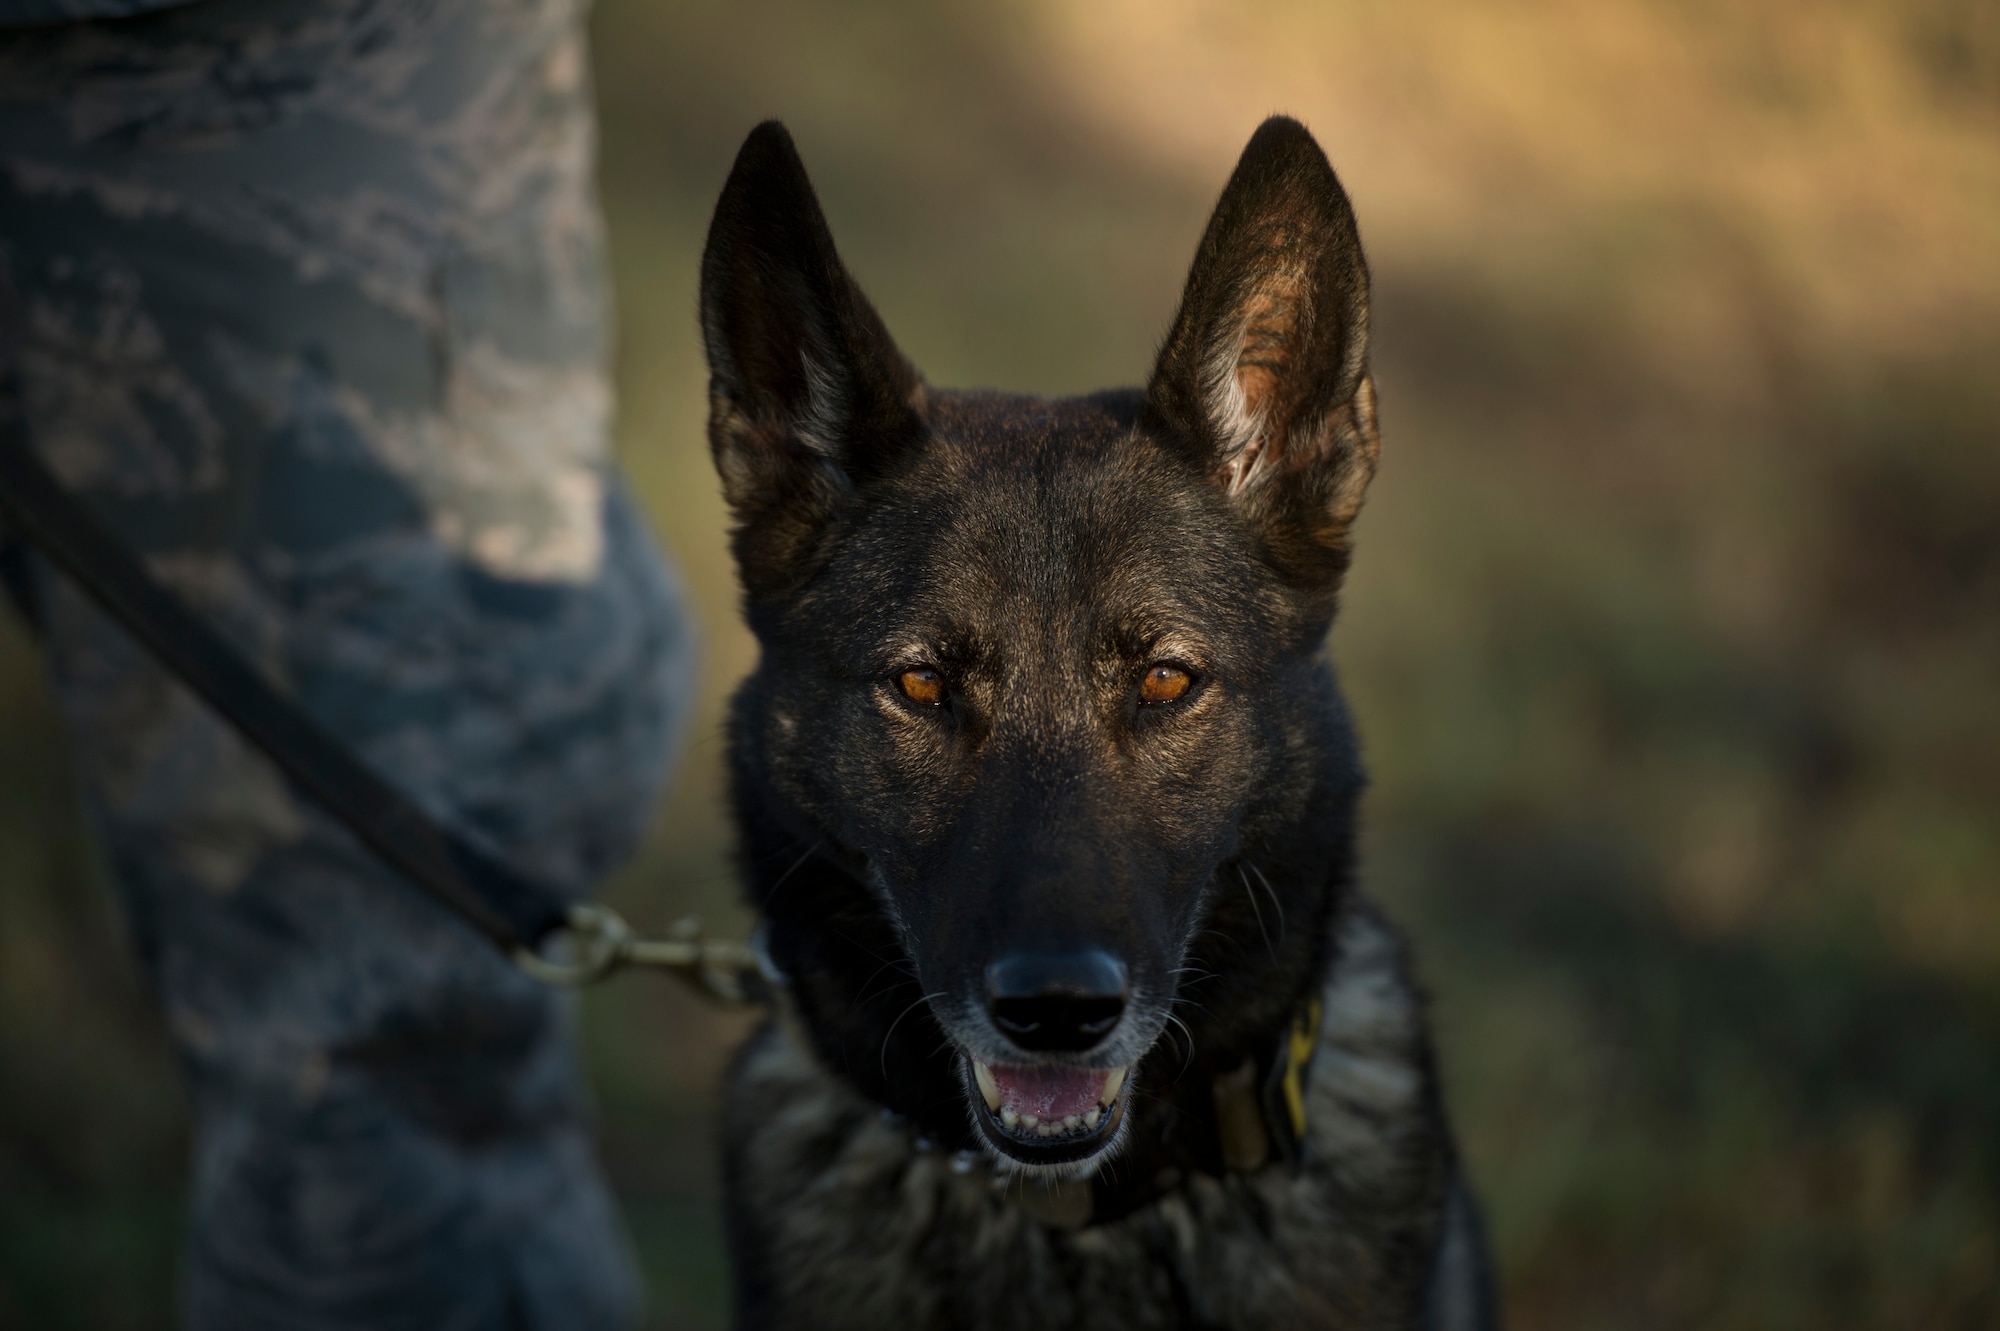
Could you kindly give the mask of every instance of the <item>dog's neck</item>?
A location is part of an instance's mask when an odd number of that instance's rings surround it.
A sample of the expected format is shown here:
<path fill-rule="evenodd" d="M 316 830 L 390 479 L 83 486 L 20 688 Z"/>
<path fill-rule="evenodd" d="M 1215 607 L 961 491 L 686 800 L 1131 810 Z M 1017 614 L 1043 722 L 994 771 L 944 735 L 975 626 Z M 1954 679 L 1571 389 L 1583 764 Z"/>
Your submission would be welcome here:
<path fill-rule="evenodd" d="M 1218 1174 L 1231 1164 L 1219 1088 L 1233 1078 L 1262 1086 L 1327 972 L 1336 914 L 1351 893 L 1355 787 L 1327 784 L 1305 805 L 1310 811 L 1219 866 L 1188 957 L 1174 1024 L 1140 1064 L 1128 1138 L 1116 1157 L 1115 1173 L 1123 1179 L 1171 1179 L 1192 1168 Z M 787 818 L 753 782 L 739 780 L 735 795 L 743 830 L 749 899 L 760 908 L 771 960 L 787 978 L 787 1003 L 815 1057 L 919 1138 L 945 1151 L 980 1151 L 951 1042 L 935 1022 L 895 928 L 866 882 L 863 858 Z"/>

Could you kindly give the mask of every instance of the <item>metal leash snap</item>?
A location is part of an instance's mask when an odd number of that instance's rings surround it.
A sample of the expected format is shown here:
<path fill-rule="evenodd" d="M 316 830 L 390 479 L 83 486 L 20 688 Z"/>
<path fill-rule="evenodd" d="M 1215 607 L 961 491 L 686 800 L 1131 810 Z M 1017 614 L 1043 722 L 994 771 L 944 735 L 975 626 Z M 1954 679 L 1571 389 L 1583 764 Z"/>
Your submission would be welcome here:
<path fill-rule="evenodd" d="M 565 927 L 556 932 L 574 955 L 572 960 L 553 960 L 536 948 L 517 946 L 512 953 L 516 965 L 535 980 L 554 986 L 579 987 L 603 978 L 628 959 L 636 939 L 629 925 L 615 910 L 597 903 L 576 903 L 569 907 Z"/>
<path fill-rule="evenodd" d="M 657 940 L 634 938 L 628 943 L 626 960 L 631 965 L 650 966 L 671 970 L 712 999 L 730 1006 L 762 1001 L 770 988 L 763 980 L 758 952 L 750 943 L 706 940 L 701 922 L 689 916 L 670 925 L 670 938 Z"/>
<path fill-rule="evenodd" d="M 556 932 L 570 955 L 556 960 L 538 948 L 516 947 L 512 953 L 515 963 L 532 978 L 551 986 L 580 987 L 596 981 L 627 965 L 668 970 L 716 1001 L 733 1006 L 756 1002 L 769 987 L 762 979 L 757 951 L 747 944 L 706 940 L 699 921 L 689 918 L 675 922 L 667 939 L 641 939 L 615 910 L 596 902 L 570 905 L 565 926 Z"/>

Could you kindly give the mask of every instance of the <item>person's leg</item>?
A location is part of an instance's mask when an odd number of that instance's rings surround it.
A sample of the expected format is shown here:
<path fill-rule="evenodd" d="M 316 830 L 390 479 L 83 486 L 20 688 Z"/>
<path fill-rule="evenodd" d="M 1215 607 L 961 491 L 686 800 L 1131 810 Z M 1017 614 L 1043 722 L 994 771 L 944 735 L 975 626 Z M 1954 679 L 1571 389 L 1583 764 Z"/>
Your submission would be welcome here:
<path fill-rule="evenodd" d="M 0 35 L 0 313 L 15 351 L 19 419 L 44 457 L 173 586 L 310 711 L 422 804 L 552 883 L 581 894 L 630 851 L 651 808 L 687 692 L 691 647 L 676 591 L 608 468 L 602 249 L 592 189 L 592 121 L 578 5 L 466 0 L 387 6 L 344 0 L 206 0 L 149 17 Z M 568 1006 L 516 973 L 483 939 L 372 860 L 56 577 L 35 587 L 54 687 L 68 720 L 88 807 L 190 1079 L 196 1135 L 187 1301 L 193 1327 L 610 1327 L 631 1321 L 638 1297 L 625 1239 L 593 1158 Z"/>

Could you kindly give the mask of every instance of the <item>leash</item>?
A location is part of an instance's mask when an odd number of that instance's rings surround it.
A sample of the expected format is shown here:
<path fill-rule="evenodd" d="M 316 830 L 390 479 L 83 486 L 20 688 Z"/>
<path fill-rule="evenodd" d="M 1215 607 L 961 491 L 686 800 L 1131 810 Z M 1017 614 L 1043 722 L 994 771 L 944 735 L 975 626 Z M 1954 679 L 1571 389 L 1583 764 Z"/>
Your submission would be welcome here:
<path fill-rule="evenodd" d="M 763 1001 L 769 995 L 768 968 L 757 945 L 706 939 L 693 920 L 681 920 L 664 939 L 641 938 L 615 910 L 600 903 L 575 903 L 495 859 L 431 816 L 374 772 L 332 734 L 281 693 L 215 630 L 181 605 L 97 519 L 84 503 L 67 492 L 32 449 L 17 421 L 0 428 L 0 522 L 68 574 L 98 606 L 376 856 L 495 944 L 532 978 L 553 986 L 585 986 L 627 967 L 666 969 L 716 1001 L 733 1004 Z"/>

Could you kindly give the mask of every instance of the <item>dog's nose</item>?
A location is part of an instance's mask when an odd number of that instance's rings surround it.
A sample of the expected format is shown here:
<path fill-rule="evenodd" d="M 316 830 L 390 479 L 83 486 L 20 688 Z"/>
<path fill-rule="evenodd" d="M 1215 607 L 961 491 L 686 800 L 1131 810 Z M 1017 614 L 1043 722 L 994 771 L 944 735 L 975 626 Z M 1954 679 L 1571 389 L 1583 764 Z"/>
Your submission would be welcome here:
<path fill-rule="evenodd" d="M 1069 953 L 1019 952 L 988 965 L 985 974 L 988 1011 L 997 1027 L 1021 1048 L 1038 1052 L 1083 1051 L 1093 1047 L 1116 1026 L 1128 999 L 1127 968 L 1120 959 L 1100 949 Z"/>

